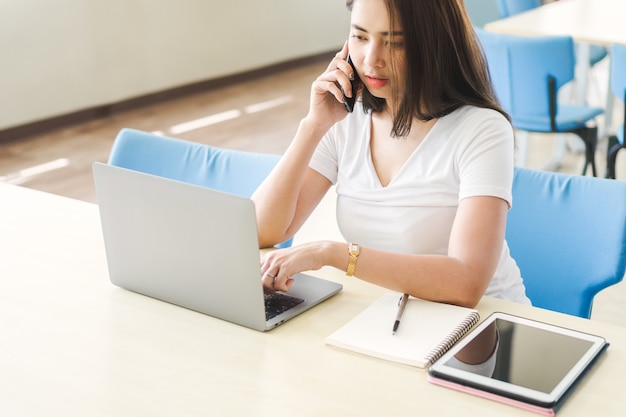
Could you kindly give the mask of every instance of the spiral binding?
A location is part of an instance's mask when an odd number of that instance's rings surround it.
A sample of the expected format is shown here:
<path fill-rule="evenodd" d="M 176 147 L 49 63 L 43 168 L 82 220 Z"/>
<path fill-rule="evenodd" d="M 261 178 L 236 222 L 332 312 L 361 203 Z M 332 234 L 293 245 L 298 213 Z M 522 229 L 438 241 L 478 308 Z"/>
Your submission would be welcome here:
<path fill-rule="evenodd" d="M 444 339 L 425 357 L 429 364 L 433 363 L 438 359 L 463 337 L 480 319 L 478 312 L 474 312 L 463 321 Z"/>

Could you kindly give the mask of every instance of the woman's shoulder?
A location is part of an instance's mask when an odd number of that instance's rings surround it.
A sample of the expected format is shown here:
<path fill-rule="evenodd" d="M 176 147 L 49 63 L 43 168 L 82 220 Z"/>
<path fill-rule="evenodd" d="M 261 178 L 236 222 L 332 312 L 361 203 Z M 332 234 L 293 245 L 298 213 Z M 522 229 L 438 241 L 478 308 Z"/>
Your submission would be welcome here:
<path fill-rule="evenodd" d="M 360 97 L 356 102 L 352 113 L 350 113 L 346 119 L 363 122 L 364 121 L 369 121 L 371 114 L 371 110 L 366 110 Z"/>
<path fill-rule="evenodd" d="M 512 127 L 508 119 L 503 114 L 496 110 L 490 108 L 486 108 L 470 105 L 466 105 L 457 109 L 445 117 L 448 119 L 450 125 L 458 128 L 465 129 L 475 128 L 478 129 L 501 129 L 512 130 Z"/>
<path fill-rule="evenodd" d="M 355 104 L 353 112 L 349 113 L 346 117 L 334 125 L 331 131 L 332 135 L 341 138 L 348 136 L 352 136 L 357 132 L 362 132 L 368 128 L 371 116 L 371 112 L 364 109 L 362 102 L 359 99 Z"/>
<path fill-rule="evenodd" d="M 459 119 L 496 119 L 503 120 L 508 122 L 507 118 L 503 114 L 496 110 L 491 108 L 480 107 L 472 105 L 464 105 L 454 111 L 449 115 Z"/>

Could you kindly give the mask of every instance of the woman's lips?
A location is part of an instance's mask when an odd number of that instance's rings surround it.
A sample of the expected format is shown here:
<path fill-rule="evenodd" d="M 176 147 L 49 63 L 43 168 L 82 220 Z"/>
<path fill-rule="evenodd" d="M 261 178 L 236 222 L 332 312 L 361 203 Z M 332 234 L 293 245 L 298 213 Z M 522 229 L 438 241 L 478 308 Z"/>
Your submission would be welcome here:
<path fill-rule="evenodd" d="M 381 88 L 385 86 L 388 82 L 389 80 L 387 79 L 374 77 L 370 76 L 365 76 L 368 85 L 373 88 Z"/>

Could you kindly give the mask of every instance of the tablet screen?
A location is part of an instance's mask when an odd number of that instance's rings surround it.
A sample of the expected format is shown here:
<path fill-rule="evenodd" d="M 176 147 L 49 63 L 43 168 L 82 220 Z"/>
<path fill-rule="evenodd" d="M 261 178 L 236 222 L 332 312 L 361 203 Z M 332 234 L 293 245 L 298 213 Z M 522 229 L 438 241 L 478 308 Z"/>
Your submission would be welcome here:
<path fill-rule="evenodd" d="M 494 313 L 431 367 L 431 375 L 483 389 L 502 395 L 547 406 L 556 402 L 593 360 L 606 344 L 603 338 L 501 313 Z"/>

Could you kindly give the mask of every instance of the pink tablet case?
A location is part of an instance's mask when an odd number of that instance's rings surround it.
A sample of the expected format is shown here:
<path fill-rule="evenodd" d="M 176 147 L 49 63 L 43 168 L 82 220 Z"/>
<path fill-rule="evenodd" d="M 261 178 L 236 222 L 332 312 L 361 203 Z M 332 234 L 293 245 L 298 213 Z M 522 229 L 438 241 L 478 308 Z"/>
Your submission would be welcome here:
<path fill-rule="evenodd" d="M 429 375 L 427 377 L 429 382 L 441 386 L 470 394 L 491 400 L 509 405 L 546 416 L 555 416 L 555 410 L 551 408 L 546 408 L 501 396 L 496 394 L 484 391 L 445 380 Z"/>

